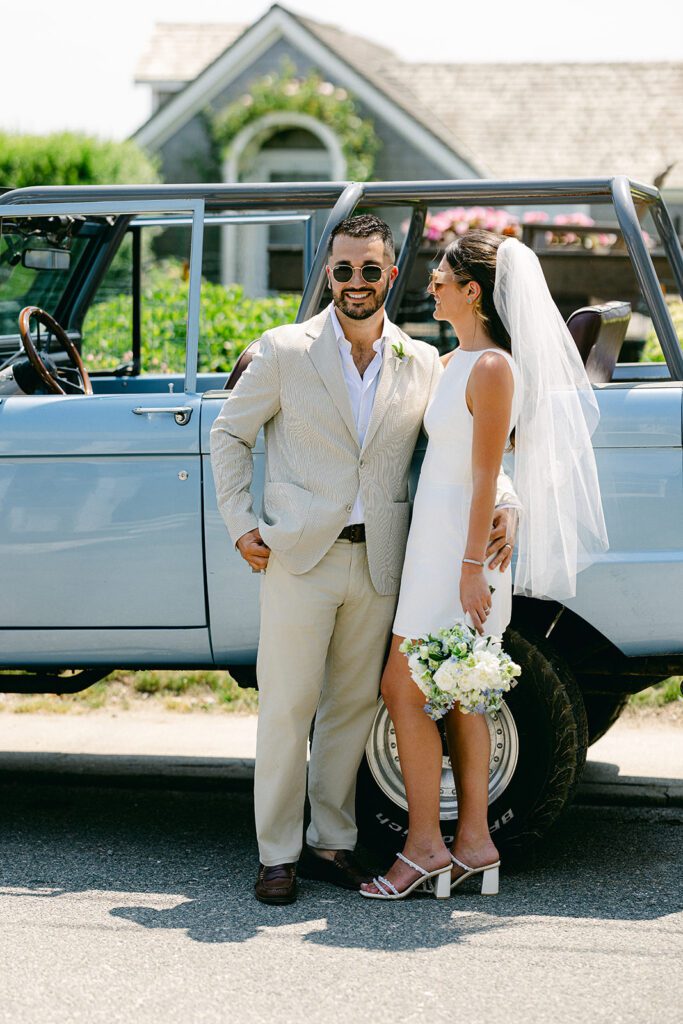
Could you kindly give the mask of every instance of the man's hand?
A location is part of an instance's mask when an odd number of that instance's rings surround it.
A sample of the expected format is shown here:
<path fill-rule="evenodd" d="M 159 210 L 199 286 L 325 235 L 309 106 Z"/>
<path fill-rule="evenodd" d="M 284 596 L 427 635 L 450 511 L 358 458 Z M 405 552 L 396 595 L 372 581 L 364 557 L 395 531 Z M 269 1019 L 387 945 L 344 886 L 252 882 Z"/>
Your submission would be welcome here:
<path fill-rule="evenodd" d="M 270 553 L 270 549 L 262 540 L 259 529 L 257 528 L 239 538 L 236 545 L 241 555 L 248 563 L 254 572 L 262 572 L 267 566 Z"/>
<path fill-rule="evenodd" d="M 498 567 L 502 573 L 510 564 L 518 527 L 518 511 L 514 508 L 501 508 L 494 511 L 493 526 L 486 552 L 486 559 L 490 558 L 489 567 L 493 569 Z"/>

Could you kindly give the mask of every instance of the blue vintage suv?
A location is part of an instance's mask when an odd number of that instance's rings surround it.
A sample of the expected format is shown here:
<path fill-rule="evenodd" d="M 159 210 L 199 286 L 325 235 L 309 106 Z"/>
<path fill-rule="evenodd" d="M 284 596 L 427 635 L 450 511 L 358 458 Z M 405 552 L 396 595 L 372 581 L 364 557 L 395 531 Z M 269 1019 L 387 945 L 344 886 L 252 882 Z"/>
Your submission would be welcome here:
<path fill-rule="evenodd" d="M 253 575 L 234 549 L 218 514 L 209 458 L 209 431 L 223 401 L 251 357 L 248 349 L 223 370 L 206 340 L 224 315 L 215 289 L 237 279 L 253 294 L 300 292 L 299 321 L 312 316 L 323 305 L 327 238 L 334 225 L 360 207 L 378 212 L 398 228 L 406 217 L 397 285 L 390 294 L 389 314 L 410 333 L 445 346 L 425 302 L 424 222 L 428 209 L 489 203 L 510 208 L 601 207 L 617 240 L 608 253 L 538 252 L 593 382 L 602 414 L 594 441 L 610 541 L 610 550 L 579 578 L 577 597 L 565 605 L 517 598 L 505 644 L 524 671 L 502 712 L 491 716 L 490 823 L 498 842 L 519 847 L 542 835 L 566 806 L 580 776 L 588 745 L 614 722 L 630 693 L 683 670 L 683 484 L 682 427 L 683 357 L 667 301 L 683 291 L 683 254 L 670 217 L 657 189 L 617 178 L 555 181 L 473 181 L 30 188 L 0 194 L 0 691 L 73 693 L 118 668 L 228 668 L 240 682 L 253 684 L 258 635 L 258 575 Z M 408 818 L 392 724 L 380 702 L 358 781 L 358 818 L 366 844 L 393 850 Z M 452 833 L 458 805 L 445 747 L 441 797 L 444 834 Z M 647 335 L 657 361 L 622 361 L 634 341 Z M 258 508 L 265 468 L 262 436 L 255 446 L 254 496 Z M 415 451 L 413 487 L 423 454 L 423 441 Z M 262 328 L 257 317 L 245 328 L 257 338 Z"/>

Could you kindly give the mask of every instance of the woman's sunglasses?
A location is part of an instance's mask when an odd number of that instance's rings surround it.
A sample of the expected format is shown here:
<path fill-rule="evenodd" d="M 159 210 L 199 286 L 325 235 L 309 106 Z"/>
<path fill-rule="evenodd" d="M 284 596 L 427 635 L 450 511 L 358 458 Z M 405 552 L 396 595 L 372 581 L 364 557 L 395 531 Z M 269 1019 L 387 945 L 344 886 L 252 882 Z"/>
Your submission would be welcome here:
<path fill-rule="evenodd" d="M 348 264 L 342 263 L 332 268 L 331 272 L 334 279 L 339 283 L 346 283 L 351 280 L 356 269 L 360 270 L 361 276 L 366 283 L 377 283 L 385 272 L 390 269 L 391 265 L 383 268 L 380 265 L 369 263 L 359 267 Z"/>
<path fill-rule="evenodd" d="M 428 272 L 428 287 L 431 286 L 435 291 L 444 284 L 449 283 L 455 283 L 463 285 L 469 282 L 470 279 L 459 278 L 444 271 L 433 269 Z"/>

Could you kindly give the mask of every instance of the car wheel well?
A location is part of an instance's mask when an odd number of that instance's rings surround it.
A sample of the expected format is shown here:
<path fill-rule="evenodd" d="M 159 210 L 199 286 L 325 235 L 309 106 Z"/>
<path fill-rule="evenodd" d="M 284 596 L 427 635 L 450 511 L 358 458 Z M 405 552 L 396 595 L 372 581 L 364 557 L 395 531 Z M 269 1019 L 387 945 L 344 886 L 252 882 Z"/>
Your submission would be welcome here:
<path fill-rule="evenodd" d="M 568 665 L 584 695 L 588 693 L 615 694 L 635 693 L 672 675 L 683 675 L 683 654 L 639 657 L 628 657 L 589 622 L 572 610 L 557 602 L 520 597 L 514 597 L 511 626 L 523 634 L 530 633 L 544 637 Z"/>

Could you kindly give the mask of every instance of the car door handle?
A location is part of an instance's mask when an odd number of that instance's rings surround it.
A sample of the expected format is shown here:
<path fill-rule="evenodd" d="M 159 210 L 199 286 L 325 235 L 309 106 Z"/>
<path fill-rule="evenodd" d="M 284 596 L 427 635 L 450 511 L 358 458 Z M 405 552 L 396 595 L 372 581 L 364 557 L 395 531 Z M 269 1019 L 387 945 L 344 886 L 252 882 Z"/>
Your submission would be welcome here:
<path fill-rule="evenodd" d="M 177 424 L 182 426 L 189 423 L 192 413 L 192 407 L 188 406 L 171 407 L 165 406 L 163 407 L 136 407 L 131 411 L 136 415 L 163 414 L 172 414 Z"/>

